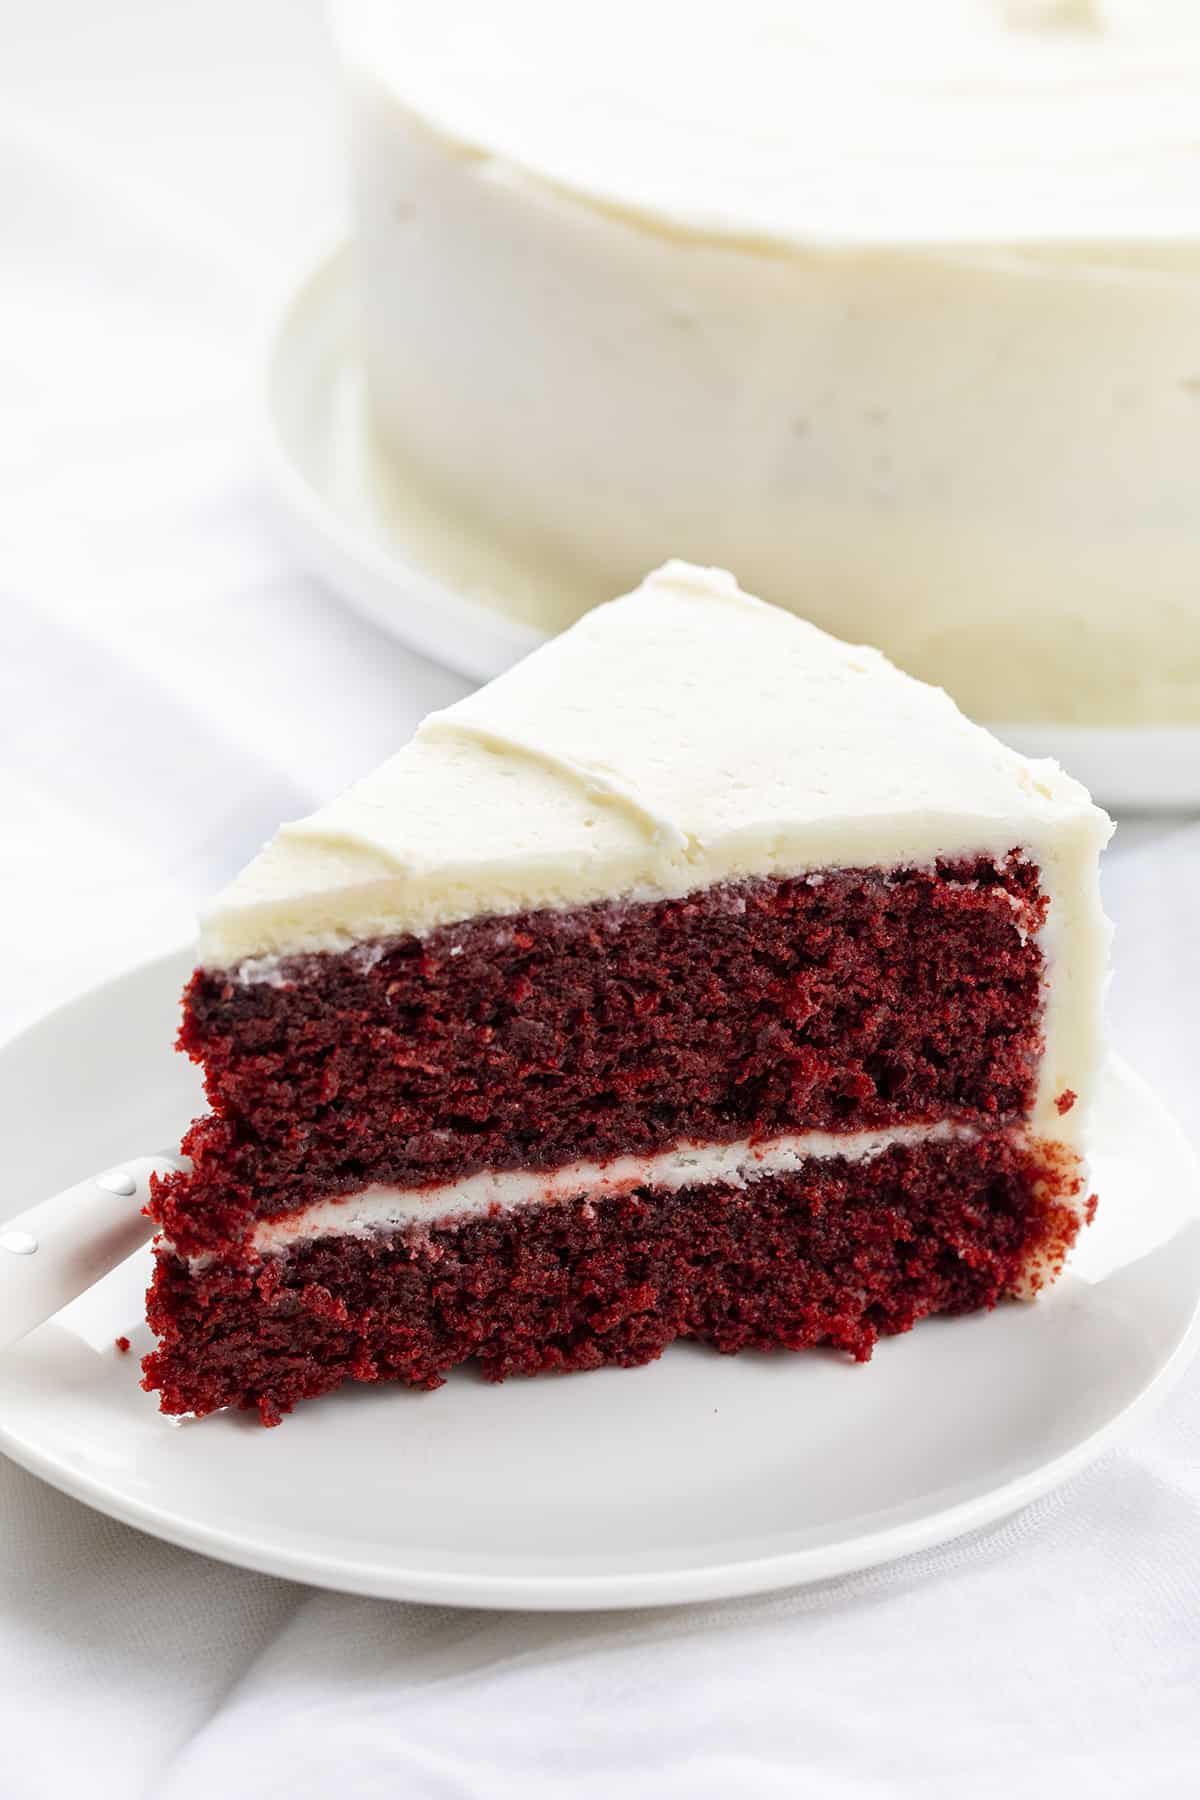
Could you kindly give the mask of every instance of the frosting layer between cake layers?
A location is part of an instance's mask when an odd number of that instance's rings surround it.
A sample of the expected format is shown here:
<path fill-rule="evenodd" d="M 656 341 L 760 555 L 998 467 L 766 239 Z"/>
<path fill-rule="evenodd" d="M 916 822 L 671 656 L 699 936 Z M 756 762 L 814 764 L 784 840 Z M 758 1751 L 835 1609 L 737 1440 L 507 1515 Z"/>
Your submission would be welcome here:
<path fill-rule="evenodd" d="M 1048 1135 L 1074 1134 L 1054 1106 L 1064 1089 L 1088 1093 L 1099 1043 L 1098 1004 L 1108 941 L 1096 881 L 1097 859 L 1112 827 L 1081 787 L 1050 762 L 1027 762 L 963 717 L 945 694 L 902 675 L 875 651 L 844 645 L 791 615 L 752 599 L 726 574 L 672 562 L 624 599 L 600 608 L 506 676 L 425 723 L 400 754 L 312 817 L 287 826 L 217 901 L 205 921 L 200 960 L 209 969 L 236 968 L 243 980 L 270 978 L 273 958 L 300 952 L 329 952 L 475 917 L 575 907 L 606 899 L 648 900 L 693 893 L 719 882 L 850 868 L 912 868 L 976 855 L 1003 861 L 1015 849 L 1036 864 L 1050 908 L 1039 940 L 1046 967 L 1043 1054 L 1031 1124 Z"/>
<path fill-rule="evenodd" d="M 574 1199 L 597 1200 L 637 1189 L 668 1193 L 711 1182 L 740 1189 L 767 1175 L 801 1173 L 810 1163 L 838 1159 L 863 1162 L 894 1148 L 973 1140 L 981 1134 L 978 1126 L 943 1121 L 933 1125 L 900 1126 L 878 1131 L 794 1133 L 764 1142 L 687 1143 L 656 1155 L 615 1157 L 604 1163 L 572 1162 L 552 1170 L 486 1171 L 445 1185 L 404 1190 L 379 1184 L 278 1217 L 259 1222 L 252 1235 L 252 1248 L 264 1252 L 284 1249 L 295 1242 L 328 1236 L 363 1235 Z"/>

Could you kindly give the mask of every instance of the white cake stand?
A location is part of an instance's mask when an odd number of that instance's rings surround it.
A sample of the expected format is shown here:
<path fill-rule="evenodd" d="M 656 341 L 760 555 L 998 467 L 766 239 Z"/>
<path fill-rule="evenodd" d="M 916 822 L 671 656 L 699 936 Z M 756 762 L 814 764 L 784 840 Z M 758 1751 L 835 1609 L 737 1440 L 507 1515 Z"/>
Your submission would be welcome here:
<path fill-rule="evenodd" d="M 454 670 L 479 680 L 489 680 L 543 642 L 546 634 L 534 624 L 539 576 L 508 557 L 495 543 L 473 539 L 461 522 L 439 513 L 384 470 L 373 456 L 366 419 L 364 375 L 358 348 L 351 253 L 345 246 L 323 257 L 296 287 L 277 321 L 266 353 L 264 407 L 270 472 L 301 558 L 349 602 L 391 634 Z M 989 724 L 1025 754 L 1054 756 L 1111 808 L 1170 810 L 1200 806 L 1200 729 Z"/>

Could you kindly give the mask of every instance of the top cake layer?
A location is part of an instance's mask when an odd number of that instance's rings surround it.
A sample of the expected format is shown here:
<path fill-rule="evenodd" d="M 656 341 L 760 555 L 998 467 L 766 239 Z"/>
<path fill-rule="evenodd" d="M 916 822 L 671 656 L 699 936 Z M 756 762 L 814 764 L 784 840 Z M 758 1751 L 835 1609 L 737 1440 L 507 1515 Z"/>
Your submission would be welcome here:
<path fill-rule="evenodd" d="M 466 156 L 494 158 L 497 178 L 531 180 L 661 228 L 761 242 L 1155 241 L 1178 236 L 1195 242 L 1195 111 L 1200 92 L 1200 15 L 1189 0 L 928 0 L 899 7 L 889 0 L 754 0 L 697 9 L 693 0 L 614 0 L 602 8 L 568 7 L 551 0 L 447 0 L 435 7 L 394 0 L 340 0 L 335 12 L 345 55 L 400 105 Z"/>
<path fill-rule="evenodd" d="M 216 901 L 206 920 L 199 958 L 208 969 L 304 951 L 338 951 L 360 941 L 416 934 L 471 917 L 573 907 L 604 899 L 675 897 L 723 881 L 851 867 L 929 867 L 940 859 L 1021 852 L 1036 861 L 1051 907 L 1043 947 L 1055 969 L 1045 1025 L 1056 1050 L 1043 1090 L 1089 1055 L 1106 940 L 1095 882 L 1096 859 L 1111 827 L 1083 789 L 1051 763 L 1026 761 L 964 718 L 945 694 L 902 675 L 875 651 L 845 645 L 795 617 L 743 595 L 730 575 L 672 562 L 633 594 L 601 608 L 491 685 L 425 722 L 409 746 L 333 803 L 281 832 Z"/>

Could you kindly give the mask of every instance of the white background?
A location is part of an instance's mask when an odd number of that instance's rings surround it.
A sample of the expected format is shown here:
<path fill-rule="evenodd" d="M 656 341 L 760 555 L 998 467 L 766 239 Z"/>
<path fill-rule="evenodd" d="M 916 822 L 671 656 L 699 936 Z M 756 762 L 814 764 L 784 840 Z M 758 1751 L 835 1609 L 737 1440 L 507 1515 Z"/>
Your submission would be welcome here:
<path fill-rule="evenodd" d="M 306 0 L 0 0 L 0 818 L 0 926 L 3 930 L 0 1034 L 119 967 L 189 935 L 194 908 L 284 818 L 302 813 L 402 742 L 421 713 L 462 693 L 464 685 L 360 622 L 289 558 L 257 471 L 255 385 L 261 331 L 296 270 L 342 229 L 336 91 L 317 7 Z M 1072 1782 L 1092 1796 L 1182 1795 L 1200 1780 L 1200 1373 L 1123 1450 L 1003 1530 L 876 1574 L 797 1595 L 640 1618 L 490 1617 L 341 1599 L 221 1568 L 93 1516 L 0 1460 L 0 1796 L 305 1796 L 796 1795 L 866 1797 L 1058 1794 Z M 1124 821 L 1108 867 L 1108 904 L 1118 923 L 1113 1035 L 1200 1140 L 1200 824 L 1169 818 Z"/>

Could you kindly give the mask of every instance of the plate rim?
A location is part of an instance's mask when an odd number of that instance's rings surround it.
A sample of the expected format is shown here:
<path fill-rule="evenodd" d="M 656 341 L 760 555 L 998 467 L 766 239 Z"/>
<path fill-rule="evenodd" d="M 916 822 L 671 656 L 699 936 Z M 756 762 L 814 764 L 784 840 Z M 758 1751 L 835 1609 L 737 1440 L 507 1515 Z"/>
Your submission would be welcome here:
<path fill-rule="evenodd" d="M 1197 1281 L 1187 1322 L 1149 1379 L 1110 1417 L 1055 1457 L 985 1491 L 911 1519 L 830 1543 L 660 1570 L 589 1574 L 513 1574 L 408 1567 L 363 1556 L 337 1557 L 291 1545 L 271 1545 L 130 1496 L 104 1477 L 76 1469 L 57 1452 L 33 1441 L 6 1420 L 0 1395 L 0 1451 L 29 1473 L 94 1510 L 163 1541 L 236 1567 L 313 1587 L 384 1599 L 493 1610 L 601 1611 L 707 1602 L 802 1586 L 880 1567 L 996 1524 L 1053 1491 L 1091 1465 L 1164 1398 L 1200 1350 L 1200 1285 Z M 94 1002 L 134 977 L 152 977 L 185 957 L 190 947 L 185 941 L 131 963 L 7 1034 L 0 1042 L 0 1057 L 19 1051 L 23 1040 L 78 1006 Z M 1200 1196 L 1200 1160 L 1178 1122 L 1140 1074 L 1110 1051 L 1109 1058 L 1123 1081 L 1154 1109 L 1161 1127 L 1169 1129 L 1175 1153 L 1196 1178 Z"/>

